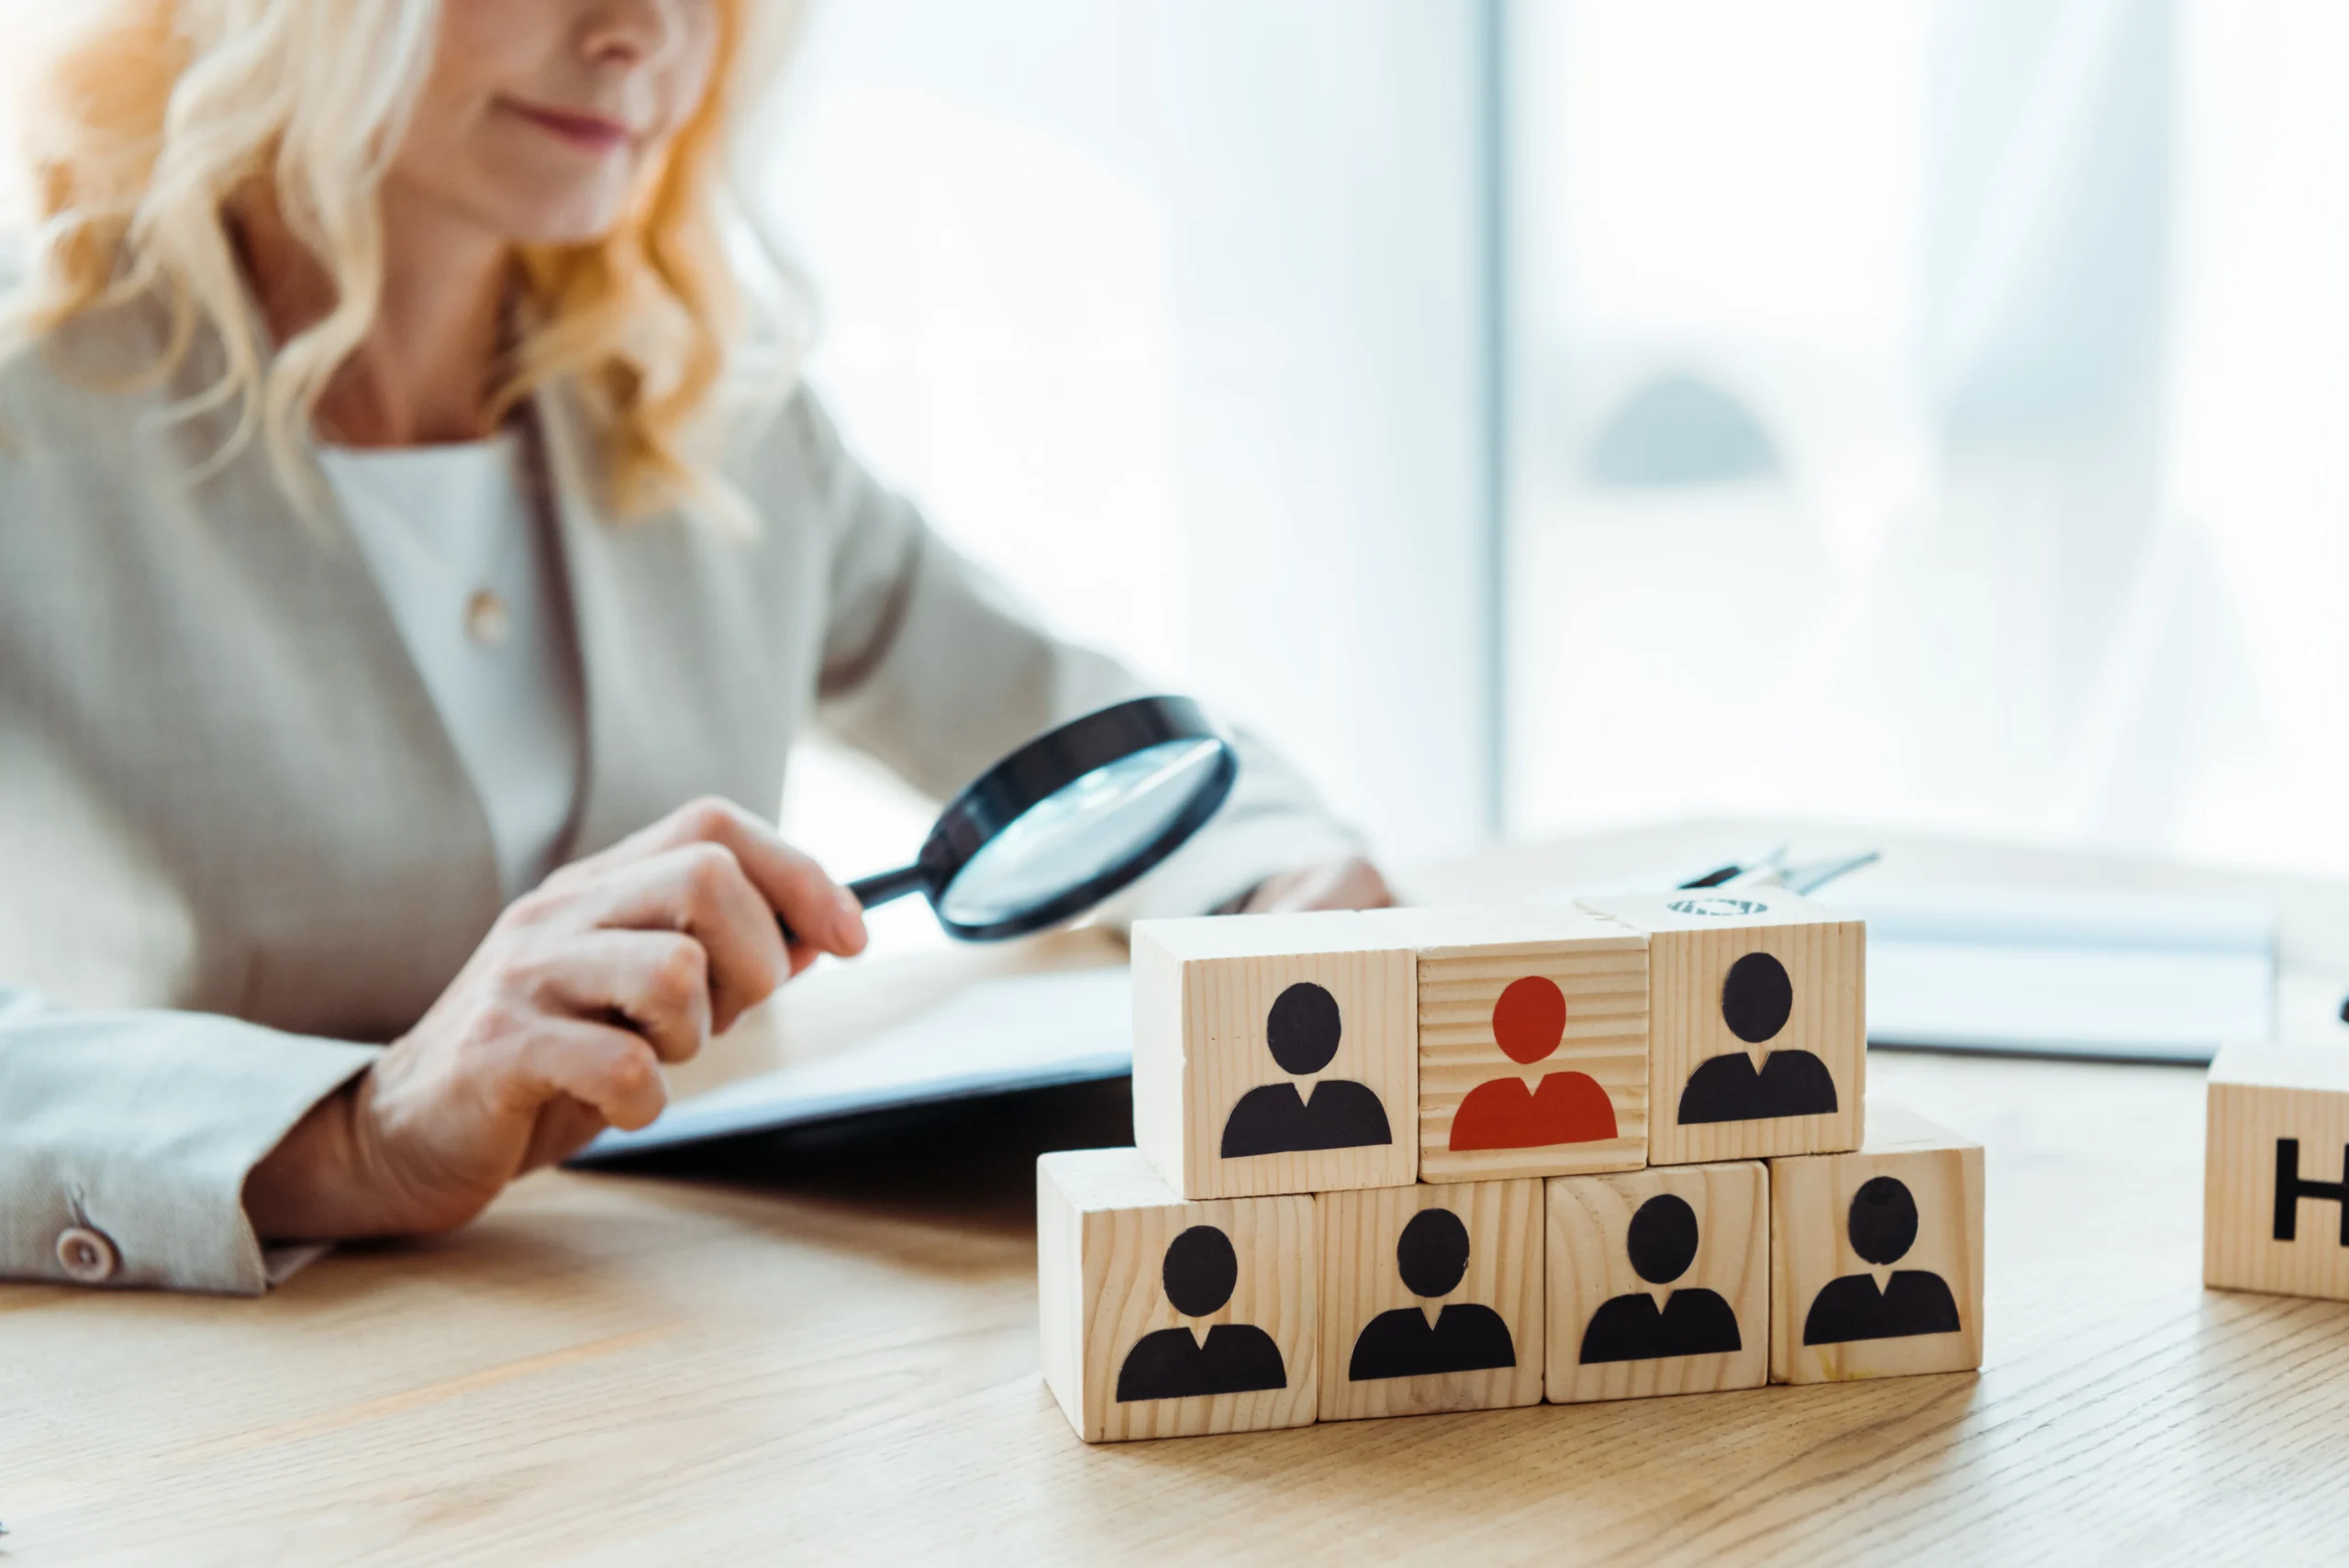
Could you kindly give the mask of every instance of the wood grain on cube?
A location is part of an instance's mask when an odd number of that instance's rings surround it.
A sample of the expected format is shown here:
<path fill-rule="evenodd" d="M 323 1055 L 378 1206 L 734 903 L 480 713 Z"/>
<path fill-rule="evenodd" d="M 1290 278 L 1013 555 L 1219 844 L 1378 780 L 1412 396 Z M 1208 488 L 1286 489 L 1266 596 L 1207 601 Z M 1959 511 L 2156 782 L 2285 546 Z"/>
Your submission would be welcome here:
<path fill-rule="evenodd" d="M 2208 1083 L 2204 1229 L 2204 1280 L 2213 1287 L 2349 1300 L 2349 1051 L 2337 1045 L 2229 1045 L 2213 1061 Z"/>
<path fill-rule="evenodd" d="M 1429 1184 L 1329 1193 L 1317 1199 L 1321 1284 L 1320 1419 L 1329 1420 L 1532 1405 L 1542 1398 L 1543 1359 L 1542 1183 L 1535 1179 L 1489 1183 Z"/>
<path fill-rule="evenodd" d="M 1570 1403 L 1758 1387 L 1766 1383 L 1769 1359 L 1770 1284 L 1768 1174 L 1761 1162 L 1654 1167 L 1634 1173 L 1555 1178 L 1547 1183 L 1547 1398 Z"/>
<path fill-rule="evenodd" d="M 1202 1202 L 1185 1202 L 1133 1148 L 1047 1154 L 1038 1162 L 1038 1262 L 1041 1366 L 1047 1385 L 1079 1435 L 1089 1442 L 1275 1429 L 1310 1424 L 1317 1411 L 1318 1274 L 1312 1197 L 1294 1195 Z M 1229 1268 L 1222 1279 L 1194 1267 L 1179 1280 L 1168 1260 L 1221 1251 L 1209 1231 L 1225 1239 Z"/>
<path fill-rule="evenodd" d="M 1965 1370 L 1980 1366 L 1983 1331 L 1984 1159 L 1981 1146 L 1897 1106 L 1871 1106 L 1863 1147 L 1854 1151 L 1771 1161 L 1772 1381 L 1811 1383 Z"/>
<path fill-rule="evenodd" d="M 1184 1196 L 1197 1198 L 1314 1192 L 1408 1184 L 1418 1176 L 1415 956 L 1361 913 L 1329 912 L 1138 922 L 1133 930 L 1135 1129 L 1139 1146 Z"/>
<path fill-rule="evenodd" d="M 1420 1181 L 1441 1183 L 1636 1169 L 1647 1161 L 1647 938 L 1619 921 L 1569 906 L 1520 905 L 1483 908 L 1373 910 L 1368 917 L 1417 953 Z"/>
<path fill-rule="evenodd" d="M 1685 1163 L 1850 1150 L 1859 1143 L 1865 1088 L 1865 925 L 1815 903 L 1776 888 L 1589 897 L 1584 906 L 1623 921 L 1649 936 L 1650 1044 L 1649 1163 Z"/>

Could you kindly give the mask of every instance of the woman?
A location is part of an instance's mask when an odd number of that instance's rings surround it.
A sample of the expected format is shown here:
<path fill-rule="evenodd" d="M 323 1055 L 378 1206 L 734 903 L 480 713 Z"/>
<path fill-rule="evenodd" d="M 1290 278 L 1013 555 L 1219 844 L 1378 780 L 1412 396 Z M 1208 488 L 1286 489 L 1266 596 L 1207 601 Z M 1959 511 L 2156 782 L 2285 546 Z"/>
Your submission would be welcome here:
<path fill-rule="evenodd" d="M 717 207 L 728 124 L 774 47 L 765 0 L 87 0 L 37 87 L 32 145 L 45 222 L 16 292 L 0 384 L 0 1262 L 6 1275 L 253 1293 L 273 1274 L 272 1244 L 429 1231 L 468 1220 L 511 1178 L 662 1110 L 662 1073 L 824 952 L 853 956 L 866 940 L 855 901 L 740 803 L 776 801 L 791 736 L 814 718 L 941 795 L 1039 728 L 1133 691 L 1124 671 L 1042 634 L 852 463 L 805 393 L 751 399 L 752 331 Z M 1385 890 L 1291 775 L 1254 747 L 1227 818 L 1147 889 L 1159 912 L 1375 902 Z"/>

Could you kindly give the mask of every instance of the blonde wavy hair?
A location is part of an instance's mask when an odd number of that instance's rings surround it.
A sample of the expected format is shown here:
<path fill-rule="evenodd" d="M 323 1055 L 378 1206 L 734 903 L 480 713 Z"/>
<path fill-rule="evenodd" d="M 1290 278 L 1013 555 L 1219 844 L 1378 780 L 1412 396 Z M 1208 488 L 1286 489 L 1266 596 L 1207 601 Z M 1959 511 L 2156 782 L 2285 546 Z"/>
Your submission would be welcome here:
<path fill-rule="evenodd" d="M 174 374 L 203 332 L 217 339 L 225 366 L 217 382 L 177 409 L 185 415 L 233 405 L 236 423 L 214 462 L 225 462 L 259 435 L 290 492 L 313 498 L 317 481 L 306 455 L 316 407 L 330 379 L 373 327 L 385 275 L 379 186 L 432 61 L 443 0 L 71 0 L 68 23 L 51 34 L 24 84 L 23 121 L 37 219 L 24 280 L 0 329 L 8 347 L 38 342 L 81 316 L 139 295 L 161 298 L 173 328 L 152 380 Z M 574 386 L 600 440 L 607 503 L 624 517 L 685 504 L 736 510 L 717 473 L 720 392 L 749 342 L 779 348 L 796 368 L 791 280 L 729 194 L 729 128 L 784 61 L 800 7 L 785 0 L 720 0 L 724 69 L 662 161 L 648 168 L 621 223 L 595 243 L 518 250 L 516 339 L 492 395 L 493 418 L 557 381 Z M 233 202 L 262 184 L 331 278 L 336 304 L 327 316 L 273 350 L 250 306 L 227 215 Z M 745 286 L 744 261 L 767 268 L 765 299 Z M 761 302 L 773 332 L 760 339 L 751 317 Z"/>

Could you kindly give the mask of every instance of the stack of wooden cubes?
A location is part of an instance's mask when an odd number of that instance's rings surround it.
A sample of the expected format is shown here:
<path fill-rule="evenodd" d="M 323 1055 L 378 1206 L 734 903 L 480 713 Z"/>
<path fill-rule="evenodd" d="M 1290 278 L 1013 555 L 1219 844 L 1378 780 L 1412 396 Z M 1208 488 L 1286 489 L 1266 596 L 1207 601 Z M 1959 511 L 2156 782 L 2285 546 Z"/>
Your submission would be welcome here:
<path fill-rule="evenodd" d="M 1728 889 L 1480 909 L 1421 909 L 1142 922 L 1133 932 L 1135 1148 L 1048 1154 L 1039 1163 L 1039 1265 L 1043 1374 L 1080 1436 L 1090 1441 L 1268 1429 L 1338 1419 L 1678 1394 L 1976 1368 L 1982 1348 L 1983 1151 L 1906 1112 L 1865 1106 L 1865 929 L 1793 894 Z"/>

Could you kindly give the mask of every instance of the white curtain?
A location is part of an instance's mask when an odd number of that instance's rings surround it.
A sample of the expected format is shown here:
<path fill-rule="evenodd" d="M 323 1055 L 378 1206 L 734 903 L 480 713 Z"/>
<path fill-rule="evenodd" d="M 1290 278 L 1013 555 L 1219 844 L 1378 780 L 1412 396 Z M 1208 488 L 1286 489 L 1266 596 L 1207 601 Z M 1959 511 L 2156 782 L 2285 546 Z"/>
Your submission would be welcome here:
<path fill-rule="evenodd" d="M 2337 83 L 2349 71 L 2349 13 L 2320 0 L 1795 0 L 1759 8 L 1725 0 L 1527 0 L 1515 6 L 1512 487 L 1512 822 L 1531 830 L 1680 811 L 1787 811 L 2332 871 L 2349 869 L 2349 828 L 2333 787 L 2349 729 L 2349 489 L 2333 457 L 2343 416 L 2349 126 Z"/>

